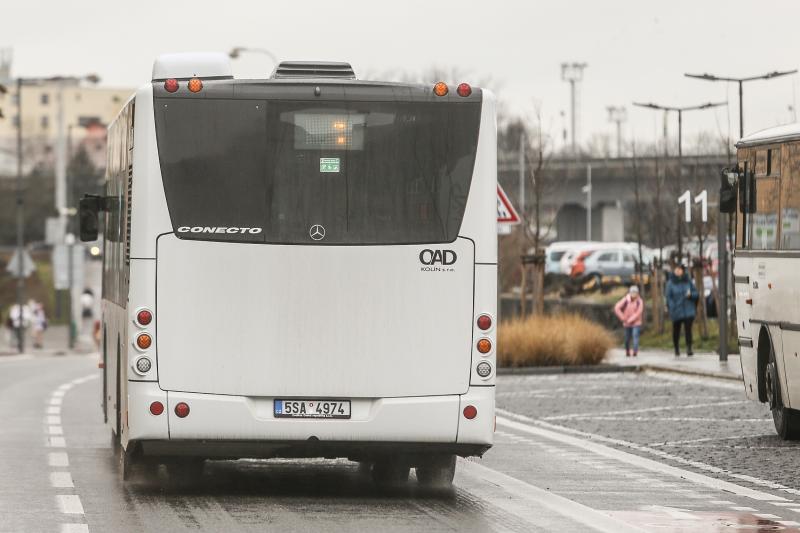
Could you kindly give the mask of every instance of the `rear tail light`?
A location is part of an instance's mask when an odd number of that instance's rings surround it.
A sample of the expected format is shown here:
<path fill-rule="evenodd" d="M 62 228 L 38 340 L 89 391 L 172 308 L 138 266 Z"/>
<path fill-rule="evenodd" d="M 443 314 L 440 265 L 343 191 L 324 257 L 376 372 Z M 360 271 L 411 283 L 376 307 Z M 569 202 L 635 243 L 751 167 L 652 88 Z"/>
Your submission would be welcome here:
<path fill-rule="evenodd" d="M 157 416 L 163 413 L 164 409 L 164 405 L 160 402 L 159 401 L 155 401 L 150 404 L 150 405 L 149 409 L 151 413 L 152 414 L 156 416 Z"/>
<path fill-rule="evenodd" d="M 139 310 L 136 316 L 136 320 L 137 324 L 142 326 L 146 326 L 150 324 L 152 320 L 152 314 L 148 309 Z"/>
<path fill-rule="evenodd" d="M 175 407 L 175 414 L 180 418 L 184 418 L 189 415 L 190 410 L 189 405 L 184 402 L 179 402 Z"/>
<path fill-rule="evenodd" d="M 146 333 L 140 333 L 136 339 L 136 343 L 137 347 L 143 350 L 148 349 L 152 344 L 152 339 L 150 335 Z"/>
<path fill-rule="evenodd" d="M 444 96 L 448 94 L 449 90 L 447 84 L 441 81 L 434 85 L 433 91 L 436 96 Z"/>
<path fill-rule="evenodd" d="M 474 419 L 477 415 L 477 409 L 476 407 L 472 405 L 467 405 L 463 410 L 463 414 L 465 418 L 470 420 Z"/>
<path fill-rule="evenodd" d="M 457 90 L 457 94 L 462 97 L 467 97 L 471 95 L 472 90 L 470 85 L 466 83 L 462 83 L 458 85 Z"/>
<path fill-rule="evenodd" d="M 478 351 L 482 354 L 486 354 L 490 352 L 492 347 L 491 341 L 485 338 L 481 338 L 477 343 L 477 347 Z"/>
<path fill-rule="evenodd" d="M 480 315 L 477 320 L 477 326 L 482 330 L 486 330 L 490 329 L 492 324 L 492 318 L 488 315 Z"/>
<path fill-rule="evenodd" d="M 196 93 L 202 90 L 203 85 L 201 80 L 198 78 L 192 78 L 188 83 L 188 87 L 191 92 Z"/>
<path fill-rule="evenodd" d="M 175 79 L 167 79 L 164 83 L 164 89 L 168 92 L 173 93 L 177 91 L 179 87 L 179 82 Z"/>
<path fill-rule="evenodd" d="M 152 367 L 152 363 L 148 357 L 141 357 L 137 359 L 135 364 L 136 370 L 139 374 L 143 375 L 149 372 Z"/>
<path fill-rule="evenodd" d="M 491 364 L 486 361 L 483 361 L 476 366 L 476 371 L 478 375 L 482 378 L 488 378 L 492 372 L 492 368 Z"/>

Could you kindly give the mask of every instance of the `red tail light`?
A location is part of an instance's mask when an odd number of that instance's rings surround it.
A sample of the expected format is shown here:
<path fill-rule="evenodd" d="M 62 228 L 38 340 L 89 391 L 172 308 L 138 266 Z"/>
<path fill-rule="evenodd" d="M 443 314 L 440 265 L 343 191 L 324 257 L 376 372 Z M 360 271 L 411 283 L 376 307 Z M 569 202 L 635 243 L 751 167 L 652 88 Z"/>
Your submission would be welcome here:
<path fill-rule="evenodd" d="M 464 408 L 463 413 L 463 414 L 465 418 L 470 420 L 474 419 L 477 415 L 477 408 L 472 405 L 469 405 Z"/>
<path fill-rule="evenodd" d="M 457 94 L 462 97 L 467 97 L 471 95 L 472 90 L 469 84 L 465 83 L 462 83 L 458 85 L 457 90 Z"/>
<path fill-rule="evenodd" d="M 175 79 L 167 79 L 164 83 L 164 87 L 167 92 L 173 93 L 177 91 L 179 87 L 178 81 Z"/>
<path fill-rule="evenodd" d="M 137 313 L 136 318 L 138 325 L 146 326 L 150 324 L 152 320 L 152 314 L 149 310 L 143 309 Z"/>
<path fill-rule="evenodd" d="M 492 324 L 492 320 L 490 316 L 486 315 L 480 315 L 477 320 L 477 326 L 482 330 L 488 330 Z"/>
<path fill-rule="evenodd" d="M 158 401 L 155 401 L 150 404 L 150 409 L 149 407 L 151 414 L 152 414 L 157 416 L 163 413 L 164 409 L 164 407 L 162 403 Z"/>
<path fill-rule="evenodd" d="M 175 414 L 180 418 L 184 418 L 189 415 L 190 410 L 189 405 L 184 402 L 179 402 L 175 407 Z"/>

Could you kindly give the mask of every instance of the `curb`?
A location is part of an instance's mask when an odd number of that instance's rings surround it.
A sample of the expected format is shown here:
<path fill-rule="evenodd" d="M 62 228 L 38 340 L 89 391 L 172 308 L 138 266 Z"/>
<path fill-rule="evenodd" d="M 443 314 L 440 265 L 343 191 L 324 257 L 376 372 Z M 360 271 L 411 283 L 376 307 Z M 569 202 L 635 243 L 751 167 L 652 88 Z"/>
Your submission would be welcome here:
<path fill-rule="evenodd" d="M 639 366 L 640 371 L 648 371 L 670 373 L 700 377 L 705 377 L 724 380 L 741 382 L 743 381 L 742 376 L 735 375 L 718 372 L 706 371 L 683 368 L 678 368 L 647 364 Z"/>
<path fill-rule="evenodd" d="M 584 373 L 608 373 L 635 372 L 641 369 L 641 365 L 626 365 L 600 364 L 599 365 L 551 366 L 529 367 L 501 367 L 497 369 L 497 375 L 546 375 L 561 374 Z"/>

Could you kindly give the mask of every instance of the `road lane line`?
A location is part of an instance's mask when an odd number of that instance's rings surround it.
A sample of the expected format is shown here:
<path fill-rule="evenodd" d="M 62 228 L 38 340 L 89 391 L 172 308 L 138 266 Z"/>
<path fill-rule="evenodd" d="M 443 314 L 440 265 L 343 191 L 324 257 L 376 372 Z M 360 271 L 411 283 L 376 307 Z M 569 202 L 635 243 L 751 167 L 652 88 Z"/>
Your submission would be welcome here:
<path fill-rule="evenodd" d="M 63 435 L 63 430 L 62 426 L 58 425 L 50 425 L 52 426 L 48 426 L 48 433 L 51 435 Z"/>
<path fill-rule="evenodd" d="M 89 529 L 87 524 L 79 524 L 72 523 L 68 524 L 62 524 L 61 526 L 60 533 L 88 533 Z"/>
<path fill-rule="evenodd" d="M 55 415 L 59 415 L 61 411 L 61 410 L 60 406 L 49 406 L 47 409 L 47 414 Z"/>
<path fill-rule="evenodd" d="M 66 447 L 66 445 L 64 437 L 58 436 L 52 436 L 48 438 L 48 447 L 62 448 Z"/>
<path fill-rule="evenodd" d="M 61 417 L 57 415 L 48 415 L 45 420 L 47 424 L 52 425 L 61 425 Z"/>
<path fill-rule="evenodd" d="M 75 495 L 57 495 L 56 497 L 57 505 L 60 511 L 65 514 L 84 514 L 84 510 L 81 502 L 79 496 Z"/>
<path fill-rule="evenodd" d="M 51 405 L 60 406 L 63 402 L 63 398 L 61 397 L 52 397 L 49 401 L 50 406 Z"/>
<path fill-rule="evenodd" d="M 74 488 L 74 484 L 69 472 L 60 471 L 50 472 L 50 482 L 52 487 L 57 488 Z"/>
<path fill-rule="evenodd" d="M 691 409 L 741 404 L 749 403 L 749 400 L 729 400 L 731 401 L 713 402 L 708 402 L 684 405 L 674 405 L 624 410 L 594 413 L 576 413 L 564 415 L 559 415 L 547 417 L 543 417 L 543 420 L 558 420 L 581 419 L 587 417 L 600 417 L 643 413 L 668 411 L 682 409 Z"/>
<path fill-rule="evenodd" d="M 48 454 L 48 465 L 52 467 L 69 467 L 69 462 L 67 453 L 63 452 L 52 452 Z"/>
<path fill-rule="evenodd" d="M 733 483 L 669 465 L 634 454 L 594 442 L 598 440 L 612 443 L 651 453 L 663 458 L 677 460 L 681 459 L 657 450 L 626 442 L 565 428 L 512 413 L 498 408 L 497 425 L 582 448 L 593 453 L 656 472 L 683 479 L 718 490 L 732 493 L 760 501 L 787 501 L 784 497 L 766 493 L 738 485 Z M 713 468 L 715 472 L 741 478 L 745 478 L 708 465 L 703 465 L 709 469 Z M 683 459 L 682 463 L 696 466 L 696 462 Z M 579 434 L 584 438 L 577 437 L 566 433 Z M 586 440 L 588 436 L 592 441 Z M 506 418 L 508 416 L 516 419 Z"/>
<path fill-rule="evenodd" d="M 590 529 L 604 533 L 642 533 L 644 530 L 632 526 L 592 508 L 507 475 L 473 461 L 460 460 L 459 470 L 461 474 L 494 484 L 507 491 L 507 498 L 497 498 L 483 493 L 479 497 L 494 506 L 505 510 L 535 524 L 538 516 L 535 510 L 536 506 L 543 506 L 560 515 L 586 526 Z"/>
<path fill-rule="evenodd" d="M 63 397 L 65 394 L 66 393 L 66 389 L 63 389 L 59 388 L 50 395 L 53 397 Z"/>

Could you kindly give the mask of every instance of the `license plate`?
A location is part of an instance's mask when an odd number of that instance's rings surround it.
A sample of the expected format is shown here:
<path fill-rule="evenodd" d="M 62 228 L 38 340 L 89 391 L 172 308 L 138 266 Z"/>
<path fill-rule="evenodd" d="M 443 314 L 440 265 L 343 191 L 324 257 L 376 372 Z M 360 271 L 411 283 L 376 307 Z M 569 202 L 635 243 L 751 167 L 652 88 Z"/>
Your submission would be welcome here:
<path fill-rule="evenodd" d="M 274 416 L 277 418 L 320 418 L 349 419 L 351 416 L 350 405 L 350 400 L 282 400 L 276 399 L 274 402 Z"/>

